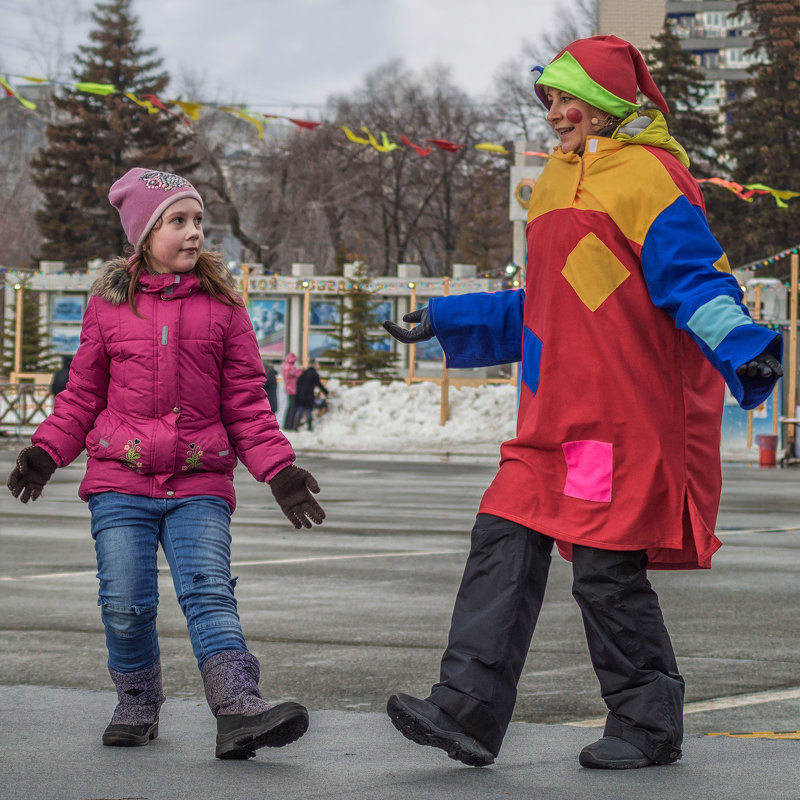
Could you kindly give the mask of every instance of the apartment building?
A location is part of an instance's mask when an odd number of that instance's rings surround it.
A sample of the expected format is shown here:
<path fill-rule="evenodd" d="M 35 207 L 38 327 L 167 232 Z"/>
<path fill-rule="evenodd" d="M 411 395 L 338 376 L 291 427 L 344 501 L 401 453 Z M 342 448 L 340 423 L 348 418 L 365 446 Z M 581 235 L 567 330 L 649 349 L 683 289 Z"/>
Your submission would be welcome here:
<path fill-rule="evenodd" d="M 734 0 L 601 0 L 600 17 L 600 33 L 617 35 L 631 42 L 641 49 L 653 46 L 652 37 L 660 32 L 666 16 L 674 27 L 684 49 L 692 52 L 698 65 L 704 73 L 708 82 L 708 90 L 702 105 L 710 112 L 718 112 L 721 106 L 728 98 L 728 82 L 746 78 L 746 68 L 758 58 L 745 54 L 752 44 L 753 23 L 750 19 L 733 16 L 737 4 Z"/>

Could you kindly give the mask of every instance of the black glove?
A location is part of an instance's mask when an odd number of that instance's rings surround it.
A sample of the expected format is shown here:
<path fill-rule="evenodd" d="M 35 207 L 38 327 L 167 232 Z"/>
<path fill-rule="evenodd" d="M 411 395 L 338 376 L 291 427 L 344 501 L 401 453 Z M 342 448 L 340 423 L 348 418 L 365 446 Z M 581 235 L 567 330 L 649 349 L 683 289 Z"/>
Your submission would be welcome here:
<path fill-rule="evenodd" d="M 325 517 L 324 511 L 310 493 L 319 493 L 320 489 L 317 482 L 311 474 L 305 470 L 290 464 L 268 482 L 273 495 L 285 515 L 297 529 L 302 527 L 311 528 L 313 522 L 320 525 Z"/>
<path fill-rule="evenodd" d="M 766 349 L 754 359 L 739 366 L 736 371 L 737 375 L 740 377 L 767 379 L 778 378 L 783 375 L 783 370 L 779 360 Z"/>
<path fill-rule="evenodd" d="M 428 340 L 435 336 L 430 320 L 427 307 L 425 307 L 408 313 L 403 316 L 403 322 L 418 323 L 416 327 L 409 330 L 402 327 L 390 320 L 383 321 L 383 327 L 396 339 L 407 344 Z"/>
<path fill-rule="evenodd" d="M 23 449 L 18 455 L 15 468 L 8 477 L 7 485 L 13 496 L 20 499 L 22 503 L 27 503 L 29 499 L 35 501 L 42 493 L 44 487 L 56 469 L 56 464 L 50 455 L 39 446 L 30 446 Z"/>

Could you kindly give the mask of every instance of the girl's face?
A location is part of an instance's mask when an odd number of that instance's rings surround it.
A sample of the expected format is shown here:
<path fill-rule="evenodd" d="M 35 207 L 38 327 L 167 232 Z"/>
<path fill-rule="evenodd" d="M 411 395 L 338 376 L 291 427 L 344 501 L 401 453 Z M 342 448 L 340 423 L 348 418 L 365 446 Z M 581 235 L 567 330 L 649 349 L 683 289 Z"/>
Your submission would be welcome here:
<path fill-rule="evenodd" d="M 544 87 L 545 95 L 550 106 L 547 116 L 547 121 L 558 136 L 561 144 L 562 152 L 567 153 L 574 152 L 581 156 L 584 150 L 587 136 L 595 133 L 603 128 L 607 123 L 610 116 L 605 112 L 601 111 L 567 92 L 549 87 Z"/>
<path fill-rule="evenodd" d="M 150 269 L 158 273 L 186 273 L 193 269 L 203 248 L 204 238 L 202 227 L 203 212 L 200 204 L 195 198 L 184 198 L 169 206 L 159 219 L 148 238 L 147 255 L 147 262 Z"/>

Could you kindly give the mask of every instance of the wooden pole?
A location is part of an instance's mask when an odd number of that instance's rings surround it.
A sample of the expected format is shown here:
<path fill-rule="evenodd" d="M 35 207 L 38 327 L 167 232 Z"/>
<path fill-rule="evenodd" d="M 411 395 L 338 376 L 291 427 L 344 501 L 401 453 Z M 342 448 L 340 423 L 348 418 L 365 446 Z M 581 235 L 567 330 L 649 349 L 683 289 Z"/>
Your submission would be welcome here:
<path fill-rule="evenodd" d="M 791 256 L 790 261 L 791 266 L 790 273 L 790 321 L 789 344 L 789 366 L 786 417 L 795 418 L 797 401 L 797 333 L 798 311 L 798 255 L 795 251 Z M 794 453 L 794 446 L 796 435 L 796 428 L 795 424 L 788 424 L 787 429 L 787 440 L 790 452 Z"/>
<path fill-rule="evenodd" d="M 441 383 L 440 425 L 444 427 L 449 417 L 449 371 L 446 365 L 446 358 L 443 354 L 443 373 Z M 443 295 L 446 296 L 449 294 L 449 277 L 445 277 L 443 284 Z"/>
<path fill-rule="evenodd" d="M 242 264 L 242 299 L 246 310 L 249 299 L 249 282 L 251 269 L 249 264 Z"/>
<path fill-rule="evenodd" d="M 302 363 L 304 368 L 308 367 L 309 357 L 309 335 L 310 313 L 310 283 L 304 280 L 303 284 L 304 290 L 303 305 L 302 334 Z"/>
<path fill-rule="evenodd" d="M 410 386 L 414 380 L 416 355 L 415 353 L 416 347 L 415 343 L 411 342 L 408 349 L 409 365 L 407 382 Z M 417 300 L 417 293 L 416 282 L 409 283 L 410 290 L 409 311 L 413 311 L 416 310 Z"/>
<path fill-rule="evenodd" d="M 24 284 L 18 282 L 14 287 L 16 291 L 16 308 L 15 331 L 14 364 L 15 380 L 20 381 L 18 376 L 22 369 L 22 347 L 23 315 L 23 300 Z"/>
<path fill-rule="evenodd" d="M 761 315 L 761 298 L 762 286 L 756 283 L 754 297 L 753 319 L 756 320 L 760 319 Z M 746 445 L 749 450 L 753 445 L 753 425 L 754 417 L 753 410 L 748 410 L 747 415 L 747 443 Z"/>

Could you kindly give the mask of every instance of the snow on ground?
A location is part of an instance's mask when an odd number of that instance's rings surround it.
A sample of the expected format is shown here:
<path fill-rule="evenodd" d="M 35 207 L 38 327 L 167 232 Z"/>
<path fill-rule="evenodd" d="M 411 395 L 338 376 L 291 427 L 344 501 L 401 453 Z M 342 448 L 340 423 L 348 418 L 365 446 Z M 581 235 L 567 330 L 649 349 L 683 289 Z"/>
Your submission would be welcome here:
<path fill-rule="evenodd" d="M 516 417 L 516 388 L 509 384 L 490 384 L 480 387 L 449 387 L 450 416 L 446 426 L 440 424 L 441 388 L 433 382 L 414 383 L 410 386 L 400 381 L 385 385 L 372 380 L 358 386 L 346 387 L 334 378 L 327 382 L 329 392 L 327 413 L 314 419 L 312 432 L 303 430 L 286 432 L 294 447 L 300 450 L 406 453 L 476 452 L 498 456 L 500 443 L 514 436 Z M 281 398 L 278 416 L 281 421 L 285 400 Z"/>

